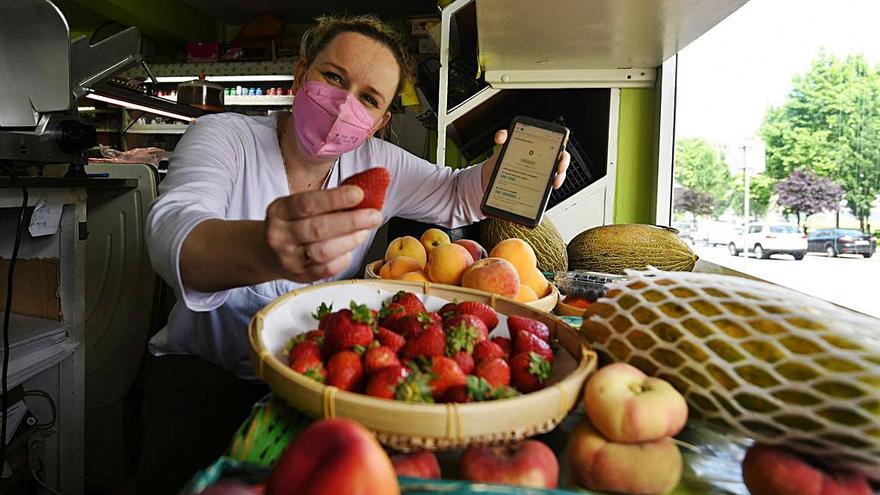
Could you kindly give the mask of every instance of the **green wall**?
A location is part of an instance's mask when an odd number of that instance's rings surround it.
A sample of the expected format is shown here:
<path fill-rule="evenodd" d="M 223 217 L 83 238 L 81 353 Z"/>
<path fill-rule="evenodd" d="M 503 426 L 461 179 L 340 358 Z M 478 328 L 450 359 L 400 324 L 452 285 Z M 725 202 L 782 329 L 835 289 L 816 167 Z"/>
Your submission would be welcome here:
<path fill-rule="evenodd" d="M 614 209 L 614 223 L 655 223 L 659 125 L 659 90 L 653 89 L 620 89 L 617 166 Z"/>

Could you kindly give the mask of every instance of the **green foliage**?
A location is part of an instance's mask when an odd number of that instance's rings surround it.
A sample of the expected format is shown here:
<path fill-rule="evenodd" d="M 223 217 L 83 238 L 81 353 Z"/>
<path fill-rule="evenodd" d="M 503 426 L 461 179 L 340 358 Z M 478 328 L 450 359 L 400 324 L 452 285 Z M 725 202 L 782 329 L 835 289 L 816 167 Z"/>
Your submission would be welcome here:
<path fill-rule="evenodd" d="M 675 181 L 685 188 L 691 191 L 698 198 L 710 197 L 714 201 L 713 215 L 720 215 L 727 207 L 730 201 L 730 184 L 732 178 L 729 169 L 722 156 L 714 146 L 705 140 L 697 138 L 681 138 L 676 140 L 675 147 Z M 705 201 L 689 201 L 689 203 L 704 205 Z"/>
<path fill-rule="evenodd" d="M 847 203 L 864 228 L 870 213 L 871 205 L 880 191 L 880 92 L 880 68 L 870 67 L 862 55 L 848 56 L 842 59 L 822 51 L 807 73 L 794 78 L 792 89 L 783 105 L 769 110 L 761 129 L 767 148 L 767 176 L 776 179 L 784 179 L 793 171 L 800 168 L 812 170 L 822 176 L 832 178 L 844 188 Z"/>
<path fill-rule="evenodd" d="M 773 187 L 776 182 L 774 179 L 763 174 L 759 174 L 751 177 L 749 186 L 750 196 L 749 200 L 750 214 L 751 218 L 761 218 L 767 214 L 773 193 Z M 731 197 L 730 206 L 736 214 L 741 215 L 744 213 L 744 179 L 741 174 L 737 174 L 734 184 L 734 191 Z"/>

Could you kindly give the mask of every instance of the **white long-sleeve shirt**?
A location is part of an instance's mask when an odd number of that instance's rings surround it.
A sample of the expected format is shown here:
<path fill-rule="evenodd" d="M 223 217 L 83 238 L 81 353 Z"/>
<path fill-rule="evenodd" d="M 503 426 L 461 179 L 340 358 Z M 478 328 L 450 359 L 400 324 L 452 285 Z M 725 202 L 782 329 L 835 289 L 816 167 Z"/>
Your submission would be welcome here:
<path fill-rule="evenodd" d="M 159 187 L 160 195 L 151 206 L 146 226 L 146 237 L 152 265 L 159 275 L 175 290 L 178 301 L 171 313 L 167 326 L 152 339 L 149 350 L 154 354 L 190 354 L 214 363 L 247 379 L 256 378 L 248 357 L 247 324 L 255 312 L 278 296 L 307 284 L 279 280 L 210 293 L 198 292 L 186 286 L 181 279 L 180 254 L 183 241 L 196 225 L 207 219 L 244 220 L 263 220 L 270 202 L 290 193 L 278 142 L 275 117 L 253 117 L 227 113 L 200 117 L 187 131 L 176 147 L 167 176 Z M 336 187 L 347 177 L 378 165 L 388 169 L 392 178 L 382 212 L 385 221 L 396 216 L 454 228 L 481 220 L 480 205 L 483 193 L 479 165 L 458 171 L 432 164 L 382 140 L 369 138 L 358 148 L 341 156 L 332 170 L 327 187 Z M 350 278 L 361 265 L 375 234 L 374 229 L 366 242 L 354 250 L 352 265 L 335 279 Z M 217 246 L 215 270 L 223 270 L 224 254 L 222 246 Z"/>

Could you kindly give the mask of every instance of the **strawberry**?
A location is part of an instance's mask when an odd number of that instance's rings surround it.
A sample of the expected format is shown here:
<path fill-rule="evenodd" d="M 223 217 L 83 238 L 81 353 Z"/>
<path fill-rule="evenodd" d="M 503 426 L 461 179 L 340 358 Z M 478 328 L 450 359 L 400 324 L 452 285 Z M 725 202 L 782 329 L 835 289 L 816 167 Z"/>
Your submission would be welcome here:
<path fill-rule="evenodd" d="M 405 307 L 401 304 L 394 302 L 389 303 L 383 303 L 382 307 L 378 314 L 380 325 L 386 328 L 393 328 L 398 321 L 407 315 Z"/>
<path fill-rule="evenodd" d="M 396 303 L 402 306 L 406 314 L 417 314 L 426 313 L 427 311 L 423 303 L 416 294 L 404 291 L 399 291 L 391 299 L 392 303 Z"/>
<path fill-rule="evenodd" d="M 468 392 L 468 387 L 465 385 L 449 388 L 442 398 L 442 402 L 451 403 L 463 403 L 472 402 Z M 469 380 L 472 376 L 467 376 Z"/>
<path fill-rule="evenodd" d="M 320 358 L 312 355 L 303 355 L 290 364 L 291 369 L 308 377 L 320 383 L 324 383 L 326 379 L 327 373 Z"/>
<path fill-rule="evenodd" d="M 407 368 L 400 365 L 392 365 L 381 369 L 372 374 L 367 383 L 366 394 L 371 396 L 388 399 L 393 399 L 399 385 L 406 379 L 410 372 Z"/>
<path fill-rule="evenodd" d="M 364 355 L 364 372 L 369 375 L 383 368 L 394 365 L 401 365 L 396 355 L 396 353 L 389 348 L 384 346 L 379 346 L 367 350 Z"/>
<path fill-rule="evenodd" d="M 332 302 L 329 306 L 325 303 L 323 301 L 312 315 L 313 318 L 319 322 L 319 330 L 323 330 L 325 328 L 327 319 L 333 312 L 333 307 Z"/>
<path fill-rule="evenodd" d="M 510 385 L 510 368 L 504 360 L 496 357 L 497 358 L 485 359 L 478 363 L 474 371 L 475 376 L 485 379 L 493 389 L 498 387 Z"/>
<path fill-rule="evenodd" d="M 420 334 L 425 330 L 429 328 L 434 328 L 442 332 L 442 327 L 431 317 L 429 313 L 421 313 L 417 315 L 407 315 L 396 322 L 395 326 L 392 329 L 408 340 L 413 338 Z"/>
<path fill-rule="evenodd" d="M 471 374 L 474 368 L 475 364 L 474 359 L 471 354 L 464 351 L 458 351 L 451 356 L 452 359 L 456 361 L 456 362 L 465 374 Z"/>
<path fill-rule="evenodd" d="M 544 383 L 550 376 L 552 369 L 550 362 L 536 352 L 523 352 L 514 356 L 510 363 L 511 376 L 513 384 L 519 392 L 528 393 L 543 388 Z"/>
<path fill-rule="evenodd" d="M 369 309 L 364 305 L 357 305 L 353 300 L 349 309 L 340 310 L 329 317 L 324 333 L 324 347 L 325 355 L 332 355 L 340 351 L 352 349 L 356 346 L 368 347 L 372 343 L 374 335 L 373 331 L 375 320 Z"/>
<path fill-rule="evenodd" d="M 423 331 L 415 337 L 408 339 L 402 350 L 402 355 L 404 359 L 414 359 L 421 357 L 431 358 L 443 355 L 446 345 L 445 336 L 439 326 L 431 326 Z"/>
<path fill-rule="evenodd" d="M 536 335 L 528 332 L 521 331 L 514 335 L 513 344 L 513 355 L 530 352 L 535 352 L 551 362 L 554 360 L 554 354 L 548 343 Z"/>
<path fill-rule="evenodd" d="M 324 333 L 322 330 L 312 330 L 307 332 L 301 333 L 293 337 L 286 345 L 284 351 L 285 354 L 289 355 L 290 351 L 297 345 L 306 341 L 314 341 L 319 347 L 323 347 Z"/>
<path fill-rule="evenodd" d="M 327 373 L 326 384 L 330 386 L 334 386 L 342 390 L 350 391 L 354 391 L 361 387 L 364 375 L 360 356 L 353 351 L 345 350 L 335 354 L 327 361 Z"/>
<path fill-rule="evenodd" d="M 391 180 L 390 173 L 385 168 L 379 167 L 375 167 L 351 176 L 344 180 L 342 185 L 352 185 L 360 187 L 364 191 L 364 196 L 361 202 L 352 209 L 372 208 L 373 209 L 381 210 L 384 204 L 386 192 Z"/>
<path fill-rule="evenodd" d="M 453 387 L 466 385 L 467 376 L 453 359 L 442 356 L 438 356 L 433 358 L 431 369 L 432 379 L 430 383 L 433 398 L 438 401 L 447 392 L 449 388 Z"/>
<path fill-rule="evenodd" d="M 517 333 L 524 332 L 532 333 L 536 335 L 548 344 L 550 343 L 550 332 L 547 326 L 543 323 L 539 321 L 521 316 L 514 315 L 508 317 L 507 322 L 511 337 L 512 335 L 515 339 Z"/>
<path fill-rule="evenodd" d="M 450 302 L 443 305 L 438 312 L 444 319 L 449 316 L 455 313 L 457 309 L 458 303 L 454 302 Z"/>
<path fill-rule="evenodd" d="M 434 403 L 430 383 L 432 378 L 431 374 L 422 372 L 416 366 L 409 369 L 409 374 L 404 381 L 399 384 L 394 394 L 394 398 L 405 402 L 416 403 Z"/>
<path fill-rule="evenodd" d="M 295 345 L 290 351 L 288 355 L 288 364 L 291 365 L 296 361 L 301 358 L 309 356 L 320 361 L 322 360 L 321 350 L 317 342 L 310 340 L 303 340 L 303 341 Z"/>
<path fill-rule="evenodd" d="M 400 335 L 386 328 L 379 326 L 376 337 L 380 345 L 390 348 L 396 355 L 405 344 L 405 339 Z"/>
<path fill-rule="evenodd" d="M 505 355 L 503 356 L 505 360 L 508 360 L 510 357 L 512 349 L 512 343 L 509 338 L 500 336 L 496 336 L 490 340 L 500 346 L 503 350 Z"/>
<path fill-rule="evenodd" d="M 499 358 L 506 359 L 506 352 L 497 343 L 487 340 L 478 343 L 474 346 L 473 359 L 478 362 L 486 359 Z"/>
<path fill-rule="evenodd" d="M 464 302 L 458 303 L 456 310 L 458 314 L 472 314 L 480 318 L 485 324 L 489 331 L 493 330 L 498 325 L 499 321 L 497 314 L 493 308 L 483 303 L 471 301 L 466 301 Z"/>
<path fill-rule="evenodd" d="M 449 354 L 453 353 L 459 350 L 465 350 L 469 353 L 473 352 L 474 344 L 488 339 L 488 330 L 482 320 L 476 316 L 471 314 L 456 314 L 444 320 L 444 329 L 447 333 L 448 347 Z"/>

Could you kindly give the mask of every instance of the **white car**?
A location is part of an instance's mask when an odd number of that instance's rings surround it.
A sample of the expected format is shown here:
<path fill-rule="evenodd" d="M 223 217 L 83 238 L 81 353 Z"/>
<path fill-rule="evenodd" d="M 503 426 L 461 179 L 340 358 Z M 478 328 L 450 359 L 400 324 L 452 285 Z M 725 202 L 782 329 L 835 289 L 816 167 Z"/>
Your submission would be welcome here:
<path fill-rule="evenodd" d="M 703 238 L 707 246 L 727 246 L 737 238 L 737 227 L 735 224 L 726 222 L 712 222 L 705 225 L 703 231 Z"/>
<path fill-rule="evenodd" d="M 760 222 L 749 224 L 744 235 L 739 236 L 727 245 L 732 256 L 737 256 L 745 250 L 747 256 L 752 252 L 758 259 L 766 259 L 775 254 L 790 254 L 797 260 L 803 259 L 807 251 L 807 237 L 798 225 L 790 223 L 775 223 Z"/>

